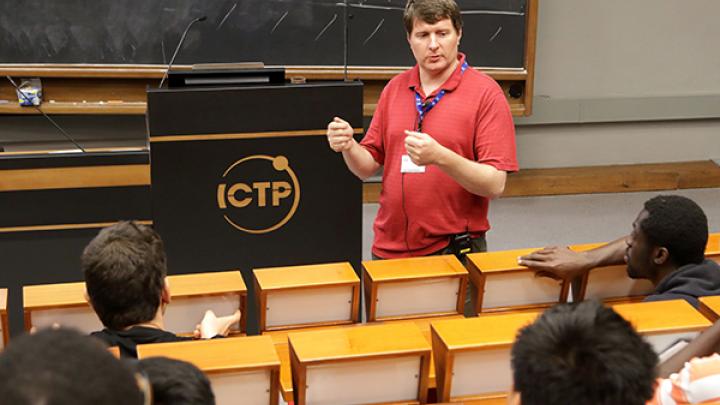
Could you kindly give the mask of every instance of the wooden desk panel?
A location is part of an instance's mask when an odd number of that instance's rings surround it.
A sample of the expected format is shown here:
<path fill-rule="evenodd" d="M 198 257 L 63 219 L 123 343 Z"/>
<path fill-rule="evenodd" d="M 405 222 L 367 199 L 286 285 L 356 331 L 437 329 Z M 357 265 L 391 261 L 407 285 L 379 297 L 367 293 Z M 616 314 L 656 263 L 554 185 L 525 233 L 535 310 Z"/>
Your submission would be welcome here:
<path fill-rule="evenodd" d="M 243 398 L 242 403 L 262 403 L 272 405 L 278 404 L 278 383 L 280 362 L 271 338 L 267 336 L 247 337 L 138 345 L 138 357 L 141 359 L 158 356 L 162 356 L 185 361 L 192 363 L 208 375 L 219 405 L 237 403 L 238 398 Z"/>
<path fill-rule="evenodd" d="M 519 313 L 491 314 L 473 318 L 432 322 L 431 326 L 432 330 L 433 355 L 435 360 L 438 401 L 457 401 L 502 396 L 512 385 L 512 376 L 510 365 L 510 350 L 517 334 L 518 330 L 534 321 L 541 312 L 525 312 Z"/>
<path fill-rule="evenodd" d="M 547 307 L 555 303 L 567 301 L 569 283 L 559 281 L 546 277 L 537 277 L 533 271 L 517 263 L 517 258 L 530 253 L 538 249 L 532 248 L 481 253 L 475 253 L 467 255 L 467 265 L 472 283 L 475 285 L 477 293 L 475 300 L 474 313 L 478 313 L 514 310 L 522 308 L 529 309 Z"/>
<path fill-rule="evenodd" d="M 253 273 L 255 278 L 259 325 L 261 331 L 300 328 L 322 325 L 339 325 L 357 322 L 359 313 L 360 281 L 349 262 L 324 264 L 254 269 Z"/>
<path fill-rule="evenodd" d="M 363 276 L 365 283 L 365 294 L 369 321 L 399 319 L 419 318 L 433 316 L 440 316 L 463 313 L 464 302 L 468 273 L 454 255 L 444 255 L 376 261 L 363 261 Z"/>
<path fill-rule="evenodd" d="M 289 334 L 290 354 L 295 392 L 295 402 L 300 405 L 318 398 L 342 398 L 347 401 L 366 402 L 418 401 L 424 403 L 426 397 L 430 350 L 430 346 L 416 325 L 408 323 L 396 323 L 379 325 L 338 328 L 318 331 Z M 382 389 L 394 389 L 400 392 L 384 393 Z M 332 379 L 322 384 L 315 378 Z M 373 390 L 367 391 L 368 386 L 373 386 Z M 382 388 L 376 384 L 383 384 Z M 331 388 L 335 392 L 328 392 Z"/>
<path fill-rule="evenodd" d="M 686 339 L 691 340 L 705 329 L 711 326 L 711 322 L 685 300 L 670 300 L 672 301 L 642 302 L 612 305 L 612 308 L 631 323 L 635 329 L 651 343 L 658 354 L 679 339 Z"/>
<path fill-rule="evenodd" d="M 207 309 L 213 309 L 218 316 L 230 314 L 236 309 L 244 310 L 247 291 L 239 271 L 227 271 L 168 276 L 167 280 L 171 293 L 172 303 L 166 308 L 165 321 L 167 329 L 179 333 L 192 331 Z M 102 329 L 102 325 L 85 298 L 85 282 L 26 286 L 23 287 L 23 302 L 25 322 L 25 329 L 29 330 L 32 326 L 49 326 L 58 321 L 58 317 L 63 316 L 62 325 L 75 327 L 87 333 Z M 240 330 L 244 330 L 245 313 L 243 313 Z"/>

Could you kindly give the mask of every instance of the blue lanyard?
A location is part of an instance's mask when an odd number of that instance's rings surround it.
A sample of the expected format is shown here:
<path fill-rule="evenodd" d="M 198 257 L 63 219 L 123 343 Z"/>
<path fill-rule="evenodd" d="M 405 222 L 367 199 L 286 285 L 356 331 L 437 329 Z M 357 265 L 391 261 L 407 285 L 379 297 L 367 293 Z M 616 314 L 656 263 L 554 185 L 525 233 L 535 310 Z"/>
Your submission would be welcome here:
<path fill-rule="evenodd" d="M 418 120 L 417 131 L 420 132 L 422 131 L 422 124 L 425 117 L 428 112 L 443 98 L 447 91 L 443 89 L 428 103 L 423 103 L 423 101 L 416 89 L 415 94 L 415 102 L 416 108 L 418 112 Z M 460 74 L 462 75 L 468 67 L 468 64 L 465 60 L 462 65 Z"/>

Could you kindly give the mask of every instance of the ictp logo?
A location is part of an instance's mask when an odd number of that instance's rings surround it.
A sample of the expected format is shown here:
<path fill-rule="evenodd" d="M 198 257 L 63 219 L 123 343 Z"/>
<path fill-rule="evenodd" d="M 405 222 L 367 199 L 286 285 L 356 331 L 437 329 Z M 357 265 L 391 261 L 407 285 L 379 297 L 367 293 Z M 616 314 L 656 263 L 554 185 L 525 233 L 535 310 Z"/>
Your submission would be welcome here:
<path fill-rule="evenodd" d="M 252 155 L 239 160 L 230 166 L 223 175 L 223 182 L 217 186 L 217 202 L 226 221 L 238 230 L 253 234 L 261 234 L 271 232 L 280 228 L 290 220 L 296 211 L 300 200 L 300 187 L 299 182 L 286 157 L 282 156 Z"/>

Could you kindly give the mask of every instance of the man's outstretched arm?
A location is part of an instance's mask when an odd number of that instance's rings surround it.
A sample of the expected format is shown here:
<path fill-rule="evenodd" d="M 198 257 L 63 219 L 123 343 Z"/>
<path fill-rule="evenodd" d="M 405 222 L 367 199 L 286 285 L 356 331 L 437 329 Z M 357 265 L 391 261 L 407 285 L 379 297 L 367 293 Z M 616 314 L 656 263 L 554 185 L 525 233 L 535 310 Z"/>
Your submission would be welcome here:
<path fill-rule="evenodd" d="M 596 267 L 623 264 L 626 250 L 626 237 L 622 237 L 600 247 L 588 251 L 576 252 L 566 247 L 547 247 L 519 258 L 517 263 L 537 271 L 539 275 L 544 275 L 565 280 L 571 280 L 586 273 L 591 269 Z"/>

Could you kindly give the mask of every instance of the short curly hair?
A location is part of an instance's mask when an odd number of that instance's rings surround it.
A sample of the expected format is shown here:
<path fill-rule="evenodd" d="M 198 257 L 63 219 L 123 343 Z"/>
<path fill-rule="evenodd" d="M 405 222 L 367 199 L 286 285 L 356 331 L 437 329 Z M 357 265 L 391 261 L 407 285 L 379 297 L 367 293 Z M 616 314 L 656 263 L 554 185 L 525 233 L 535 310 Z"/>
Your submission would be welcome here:
<path fill-rule="evenodd" d="M 692 200 L 686 197 L 677 195 L 659 195 L 645 202 L 644 209 L 648 215 L 639 225 L 640 229 L 652 245 L 667 248 L 669 255 L 669 260 L 678 267 L 689 264 L 699 264 L 705 259 L 705 251 L 708 239 L 708 220 L 702 209 Z"/>

